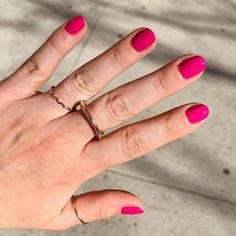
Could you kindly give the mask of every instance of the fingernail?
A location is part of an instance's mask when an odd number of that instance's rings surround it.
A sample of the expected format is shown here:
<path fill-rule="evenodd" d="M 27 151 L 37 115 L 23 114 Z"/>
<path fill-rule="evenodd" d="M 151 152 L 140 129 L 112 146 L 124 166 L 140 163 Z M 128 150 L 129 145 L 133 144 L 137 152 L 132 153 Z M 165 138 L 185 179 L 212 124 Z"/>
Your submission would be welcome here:
<path fill-rule="evenodd" d="M 199 105 L 195 105 L 187 109 L 186 114 L 187 117 L 190 123 L 196 123 L 203 120 L 207 118 L 209 114 L 209 109 L 206 105 L 202 104 L 197 104 Z"/>
<path fill-rule="evenodd" d="M 139 207 L 135 206 L 125 206 L 127 207 L 123 207 L 121 210 L 121 214 L 126 215 L 131 215 L 140 214 L 144 213 L 144 210 Z"/>
<path fill-rule="evenodd" d="M 182 75 L 185 79 L 189 79 L 194 76 L 204 71 L 207 65 L 207 63 L 205 59 L 203 57 L 199 56 L 195 56 L 190 58 L 189 58 L 183 61 L 179 66 L 179 70 Z"/>
<path fill-rule="evenodd" d="M 72 19 L 66 24 L 65 29 L 69 34 L 74 35 L 80 31 L 85 25 L 85 20 L 83 16 L 76 16 L 76 17 Z"/>
<path fill-rule="evenodd" d="M 136 34 L 132 39 L 131 42 L 132 47 L 137 51 L 140 52 L 149 47 L 155 40 L 155 35 L 153 31 L 147 28 L 144 29 Z"/>

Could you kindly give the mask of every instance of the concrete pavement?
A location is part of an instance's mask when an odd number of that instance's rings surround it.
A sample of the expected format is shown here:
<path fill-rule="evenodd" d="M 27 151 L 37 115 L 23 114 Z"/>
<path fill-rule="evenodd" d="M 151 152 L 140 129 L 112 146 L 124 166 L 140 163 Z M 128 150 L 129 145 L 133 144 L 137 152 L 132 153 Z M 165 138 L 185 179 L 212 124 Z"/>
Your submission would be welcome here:
<path fill-rule="evenodd" d="M 153 52 L 111 83 L 102 93 L 121 84 L 139 77 L 154 70 L 180 55 L 186 53 L 196 53 L 204 56 L 208 62 L 208 68 L 202 79 L 179 93 L 155 105 L 133 119 L 124 123 L 130 123 L 154 115 L 178 105 L 193 101 L 199 101 L 208 104 L 211 109 L 210 118 L 203 127 L 193 134 L 145 155 L 141 158 L 112 169 L 90 181 L 81 190 L 115 187 L 132 191 L 142 197 L 145 203 L 145 215 L 135 217 L 118 217 L 108 220 L 94 223 L 84 227 L 80 226 L 67 231 L 57 232 L 22 230 L 0 230 L 0 236 L 21 235 L 95 235 L 162 235 L 167 236 L 204 235 L 230 236 L 236 234 L 236 159 L 235 137 L 236 125 L 236 71 L 235 17 L 236 0 L 231 0 L 224 2 L 218 0 L 178 1 L 168 0 L 164 1 L 148 0 L 125 1 L 103 0 L 71 0 L 67 1 L 53 0 L 43 0 L 35 1 L 23 0 L 20 5 L 18 0 L 0 0 L 0 9 L 4 9 L 0 16 L 0 52 L 2 56 L 0 60 L 0 77 L 4 78 L 18 66 L 34 51 L 57 26 L 77 14 L 84 14 L 89 24 L 89 31 L 86 38 L 61 64 L 52 78 L 41 90 L 46 90 L 53 84 L 57 83 L 78 66 L 104 51 L 123 36 L 138 27 L 143 26 L 151 27 L 157 33 L 158 45 Z"/>

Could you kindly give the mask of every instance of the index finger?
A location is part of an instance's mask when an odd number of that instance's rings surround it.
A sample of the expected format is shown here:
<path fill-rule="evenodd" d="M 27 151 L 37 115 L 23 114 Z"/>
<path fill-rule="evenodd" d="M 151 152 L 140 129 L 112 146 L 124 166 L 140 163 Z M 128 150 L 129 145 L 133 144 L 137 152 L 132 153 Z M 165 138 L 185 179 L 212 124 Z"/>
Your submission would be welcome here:
<path fill-rule="evenodd" d="M 1 83 L 0 90 L 4 90 L 4 99 L 9 98 L 7 99 L 15 100 L 24 98 L 29 96 L 35 93 L 35 92 L 43 83 L 49 79 L 51 75 L 54 71 L 63 58 L 68 54 L 70 50 L 76 46 L 79 41 L 83 38 L 86 32 L 87 28 L 86 22 L 83 16 L 77 16 L 58 28 L 46 41 L 31 57 L 10 76 Z M 12 89 L 15 89 L 13 94 Z"/>

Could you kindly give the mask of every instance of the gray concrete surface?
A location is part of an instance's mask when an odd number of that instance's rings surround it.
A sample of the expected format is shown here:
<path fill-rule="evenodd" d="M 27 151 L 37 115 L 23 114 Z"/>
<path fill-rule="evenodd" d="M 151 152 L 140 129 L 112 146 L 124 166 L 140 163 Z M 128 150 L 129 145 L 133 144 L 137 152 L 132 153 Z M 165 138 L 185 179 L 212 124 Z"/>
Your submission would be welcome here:
<path fill-rule="evenodd" d="M 201 80 L 179 93 L 152 107 L 126 123 L 133 122 L 159 113 L 186 102 L 197 101 L 204 102 L 210 106 L 211 112 L 209 120 L 195 133 L 152 152 L 139 159 L 109 170 L 86 184 L 80 191 L 101 188 L 120 188 L 132 191 L 142 197 L 145 203 L 145 215 L 136 217 L 117 217 L 105 221 L 93 223 L 85 227 L 81 226 L 66 231 L 58 232 L 23 230 L 0 230 L 0 236 L 21 235 L 96 235 L 146 235 L 164 236 L 175 235 L 200 235 L 207 236 L 212 235 L 227 236 L 236 235 L 236 150 L 235 146 L 236 118 L 236 59 L 236 30 L 234 26 L 236 21 L 236 0 L 221 1 L 217 0 L 180 1 L 168 0 L 137 0 L 125 1 L 103 0 L 70 0 L 66 1 L 54 0 L 24 1 L 10 0 L 0 0 L 1 13 L 0 18 L 0 77 L 4 78 L 26 59 L 45 39 L 56 26 L 77 14 L 84 14 L 89 24 L 89 31 L 86 38 L 61 64 L 52 78 L 41 90 L 47 90 L 51 84 L 56 84 L 74 69 L 102 52 L 113 44 L 122 36 L 136 28 L 142 26 L 149 26 L 156 32 L 158 39 L 157 48 L 149 55 L 127 71 L 109 85 L 103 92 L 152 71 L 178 56 L 185 53 L 194 53 L 204 55 L 208 62 L 208 69 Z"/>

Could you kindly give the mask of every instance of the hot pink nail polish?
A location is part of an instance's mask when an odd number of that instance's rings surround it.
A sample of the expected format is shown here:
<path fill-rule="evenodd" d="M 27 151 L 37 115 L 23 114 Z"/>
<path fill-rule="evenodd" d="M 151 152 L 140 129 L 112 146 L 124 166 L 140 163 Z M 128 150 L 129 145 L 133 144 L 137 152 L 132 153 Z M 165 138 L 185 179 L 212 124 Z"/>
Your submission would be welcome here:
<path fill-rule="evenodd" d="M 144 210 L 139 207 L 135 206 L 125 206 L 127 207 L 123 207 L 121 210 L 121 214 L 125 215 L 129 215 L 140 214 L 144 213 Z"/>
<path fill-rule="evenodd" d="M 136 34 L 132 39 L 131 42 L 132 47 L 137 51 L 140 52 L 147 48 L 154 42 L 156 38 L 154 32 L 151 30 L 147 28 L 144 29 Z"/>
<path fill-rule="evenodd" d="M 206 105 L 200 104 L 196 105 L 195 105 L 187 109 L 186 114 L 187 117 L 190 123 L 196 123 L 203 120 L 207 118 L 209 114 L 209 109 Z"/>
<path fill-rule="evenodd" d="M 76 16 L 76 17 L 72 19 L 66 24 L 65 29 L 69 34 L 74 35 L 80 31 L 85 25 L 85 20 L 83 16 Z"/>
<path fill-rule="evenodd" d="M 204 71 L 207 65 L 207 64 L 204 58 L 200 56 L 195 56 L 190 58 L 189 58 L 183 61 L 179 66 L 179 70 L 182 75 L 185 79 L 188 79 Z"/>

